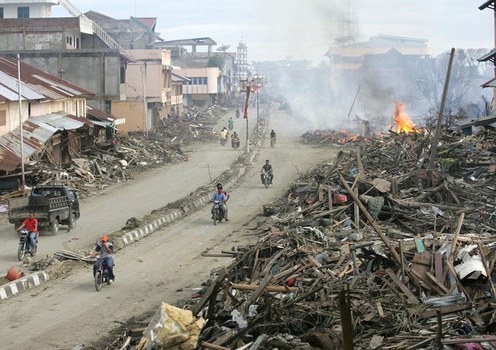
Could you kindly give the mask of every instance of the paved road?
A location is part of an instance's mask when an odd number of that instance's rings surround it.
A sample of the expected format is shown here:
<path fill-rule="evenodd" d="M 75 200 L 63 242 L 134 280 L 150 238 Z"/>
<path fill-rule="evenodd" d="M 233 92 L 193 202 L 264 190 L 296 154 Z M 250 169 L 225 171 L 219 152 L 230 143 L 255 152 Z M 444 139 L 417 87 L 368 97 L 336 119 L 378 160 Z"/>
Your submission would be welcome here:
<path fill-rule="evenodd" d="M 0 328 L 0 348 L 5 349 L 70 349 L 83 345 L 89 348 L 103 348 L 105 343 L 104 336 L 132 317 L 137 317 L 155 311 L 162 301 L 172 304 L 189 297 L 193 293 L 192 288 L 200 286 L 209 276 L 210 270 L 229 263 L 229 259 L 215 259 L 201 257 L 203 251 L 219 252 L 237 245 L 254 241 L 258 238 L 246 226 L 247 221 L 260 213 L 262 205 L 285 194 L 289 182 L 293 181 L 299 172 L 304 172 L 322 161 L 334 158 L 334 151 L 327 149 L 315 148 L 299 143 L 299 136 L 306 130 L 298 130 L 299 122 L 290 119 L 283 113 L 278 111 L 273 113 L 271 124 L 279 133 L 277 148 L 263 147 L 258 157 L 241 184 L 231 191 L 231 199 L 229 204 L 231 221 L 213 226 L 207 207 L 153 233 L 135 244 L 128 246 L 116 254 L 116 283 L 111 286 L 105 286 L 99 294 L 94 290 L 90 265 L 82 271 L 75 271 L 65 278 L 52 281 L 42 286 L 0 303 L 0 323 L 5 326 Z M 260 183 L 259 171 L 265 159 L 270 159 L 275 168 L 275 185 L 266 190 Z M 198 174 L 184 173 L 183 182 L 190 183 Z M 119 202 L 114 200 L 114 193 L 108 193 L 108 199 L 116 202 L 112 206 L 119 207 Z M 162 176 L 158 174 L 155 178 L 164 179 L 174 175 Z M 192 161 L 200 163 L 204 160 L 199 157 Z"/>
<path fill-rule="evenodd" d="M 101 235 L 124 227 L 127 220 L 132 217 L 141 218 L 153 210 L 182 198 L 202 185 L 208 184 L 231 165 L 244 149 L 243 147 L 235 151 L 229 145 L 221 146 L 219 142 L 213 142 L 209 144 L 196 144 L 185 149 L 188 154 L 189 161 L 150 170 L 136 180 L 114 185 L 103 191 L 101 195 L 85 199 L 81 204 L 81 217 L 77 222 L 77 228 L 68 232 L 63 225 L 58 235 L 51 236 L 42 232 L 39 242 L 38 256 L 52 254 L 59 249 L 74 250 L 83 249 L 94 243 Z M 12 265 L 19 269 L 22 263 L 17 260 L 17 253 L 18 237 L 11 224 L 6 224 L 6 214 L 3 214 L 3 224 L 0 228 L 0 276 L 4 276 Z M 245 121 L 241 118 L 235 119 L 235 128 L 241 136 L 241 145 L 245 145 Z M 227 125 L 227 117 L 236 115 L 233 110 L 222 116 L 219 126 Z"/>

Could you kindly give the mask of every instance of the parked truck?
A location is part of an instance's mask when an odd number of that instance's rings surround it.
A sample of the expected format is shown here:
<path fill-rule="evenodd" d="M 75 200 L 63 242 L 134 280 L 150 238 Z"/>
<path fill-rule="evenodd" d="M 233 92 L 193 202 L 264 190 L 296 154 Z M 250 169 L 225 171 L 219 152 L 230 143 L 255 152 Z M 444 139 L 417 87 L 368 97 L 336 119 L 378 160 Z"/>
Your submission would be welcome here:
<path fill-rule="evenodd" d="M 64 185 L 45 185 L 33 187 L 30 195 L 23 197 L 10 199 L 8 216 L 10 224 L 14 224 L 15 228 L 19 227 L 28 216 L 30 212 L 34 212 L 39 227 L 48 229 L 54 235 L 58 234 L 60 224 L 67 225 L 68 231 L 76 227 L 76 221 L 80 216 L 79 201 L 77 193 L 74 189 Z"/>

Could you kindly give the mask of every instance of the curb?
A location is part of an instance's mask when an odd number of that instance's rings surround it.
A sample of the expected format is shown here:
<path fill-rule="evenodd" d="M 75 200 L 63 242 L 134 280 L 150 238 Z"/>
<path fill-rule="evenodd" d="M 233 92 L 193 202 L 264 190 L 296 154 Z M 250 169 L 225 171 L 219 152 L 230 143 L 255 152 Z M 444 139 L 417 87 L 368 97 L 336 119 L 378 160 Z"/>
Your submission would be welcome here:
<path fill-rule="evenodd" d="M 173 209 L 164 215 L 141 228 L 127 232 L 123 235 L 115 238 L 120 238 L 121 247 L 129 245 L 154 232 L 164 226 L 173 222 L 182 217 L 188 215 L 179 209 Z M 39 271 L 6 284 L 0 286 L 0 301 L 3 301 L 29 289 L 36 287 L 49 280 L 48 274 L 44 271 Z M 211 193 L 206 193 L 191 203 L 191 208 L 199 209 L 210 203 Z M 245 173 L 246 167 L 242 166 L 237 169 L 238 173 L 223 183 L 225 187 L 232 187 Z M 258 153 L 258 149 L 253 145 L 253 149 L 249 155 L 249 160 L 252 164 Z"/>
<path fill-rule="evenodd" d="M 12 297 L 31 288 L 36 287 L 49 280 L 48 274 L 43 271 L 38 271 L 38 272 L 28 275 L 4 285 L 0 286 L 0 300 L 4 300 L 10 297 Z"/>

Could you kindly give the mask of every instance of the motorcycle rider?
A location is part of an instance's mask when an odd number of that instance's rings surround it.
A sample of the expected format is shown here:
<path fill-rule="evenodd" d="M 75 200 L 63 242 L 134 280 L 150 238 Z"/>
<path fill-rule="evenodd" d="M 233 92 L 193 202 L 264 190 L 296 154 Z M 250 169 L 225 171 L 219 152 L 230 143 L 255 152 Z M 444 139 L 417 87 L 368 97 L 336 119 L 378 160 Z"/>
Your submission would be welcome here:
<path fill-rule="evenodd" d="M 23 222 L 16 230 L 18 233 L 24 226 L 29 231 L 28 240 L 28 246 L 30 250 L 34 249 L 38 240 L 38 221 L 35 217 L 35 216 L 34 212 L 30 211 L 29 213 L 29 217 L 23 221 Z"/>
<path fill-rule="evenodd" d="M 222 144 L 223 144 L 227 141 L 229 134 L 229 133 L 226 127 L 223 127 L 223 128 L 220 134 L 220 139 Z"/>
<path fill-rule="evenodd" d="M 115 280 L 115 276 L 113 272 L 113 268 L 114 264 L 113 259 L 113 244 L 109 240 L 108 235 L 103 235 L 101 238 L 101 243 L 96 246 L 94 252 L 89 257 L 95 257 L 99 252 L 99 258 L 104 259 L 108 269 L 109 274 L 109 278 L 111 285 Z M 93 276 L 95 276 L 97 267 L 96 262 L 93 266 Z"/>
<path fill-rule="evenodd" d="M 228 122 L 228 126 L 229 130 L 232 130 L 233 129 L 234 121 L 232 117 L 229 117 Z"/>
<path fill-rule="evenodd" d="M 236 118 L 239 118 L 240 116 L 240 111 L 238 107 L 236 110 Z"/>
<path fill-rule="evenodd" d="M 264 172 L 268 172 L 269 174 L 269 184 L 272 184 L 273 178 L 273 170 L 272 166 L 269 162 L 269 160 L 266 160 L 265 164 L 262 167 L 261 171 L 261 175 L 260 175 L 262 183 L 263 183 L 263 178 Z"/>
<path fill-rule="evenodd" d="M 240 140 L 239 136 L 235 130 L 231 137 L 231 142 L 234 149 L 234 143 L 238 142 L 238 148 L 239 146 Z"/>
<path fill-rule="evenodd" d="M 275 143 L 276 139 L 276 134 L 274 130 L 272 129 L 270 133 L 270 135 L 271 143 Z"/>
<path fill-rule="evenodd" d="M 222 185 L 219 182 L 216 187 L 217 187 L 217 191 L 213 193 L 212 197 L 211 202 L 219 201 L 222 202 L 221 208 L 223 212 L 223 216 L 227 222 L 228 220 L 229 222 L 228 216 L 228 212 L 227 208 L 226 203 L 229 198 L 229 195 L 223 189 Z M 214 207 L 213 205 L 211 210 L 212 216 L 213 219 L 213 213 Z"/>

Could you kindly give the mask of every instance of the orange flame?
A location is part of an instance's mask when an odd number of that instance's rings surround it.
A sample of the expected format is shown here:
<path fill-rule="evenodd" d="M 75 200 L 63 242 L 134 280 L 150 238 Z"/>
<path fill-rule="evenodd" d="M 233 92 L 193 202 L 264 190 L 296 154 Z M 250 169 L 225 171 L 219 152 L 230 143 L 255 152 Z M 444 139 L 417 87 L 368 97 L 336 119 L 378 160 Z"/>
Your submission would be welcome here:
<path fill-rule="evenodd" d="M 396 103 L 394 108 L 393 119 L 396 126 L 396 132 L 399 133 L 404 132 L 408 133 L 413 132 L 418 132 L 416 131 L 415 126 L 410 117 L 404 110 L 405 106 L 404 103 Z"/>

